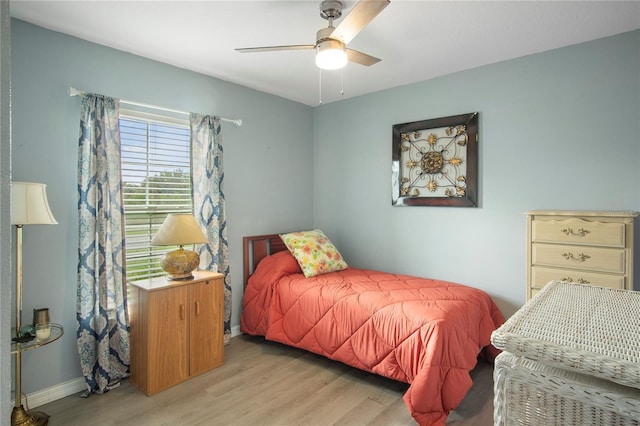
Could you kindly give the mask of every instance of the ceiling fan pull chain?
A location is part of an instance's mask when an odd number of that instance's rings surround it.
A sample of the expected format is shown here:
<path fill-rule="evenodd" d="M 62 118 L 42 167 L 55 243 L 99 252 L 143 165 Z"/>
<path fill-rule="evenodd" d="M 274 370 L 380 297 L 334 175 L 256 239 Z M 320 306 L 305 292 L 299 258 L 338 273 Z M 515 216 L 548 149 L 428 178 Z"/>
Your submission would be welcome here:
<path fill-rule="evenodd" d="M 341 96 L 344 96 L 344 68 L 341 68 L 340 73 L 341 71 Z"/>
<path fill-rule="evenodd" d="M 322 69 L 318 68 L 319 76 L 319 105 L 322 105 Z"/>

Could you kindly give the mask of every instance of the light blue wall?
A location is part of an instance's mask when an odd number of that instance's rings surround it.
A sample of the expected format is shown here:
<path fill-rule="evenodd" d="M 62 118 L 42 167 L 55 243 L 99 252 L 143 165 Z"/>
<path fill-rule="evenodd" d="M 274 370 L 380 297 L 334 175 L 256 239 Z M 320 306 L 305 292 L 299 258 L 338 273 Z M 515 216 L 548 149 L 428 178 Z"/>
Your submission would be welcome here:
<path fill-rule="evenodd" d="M 312 223 L 312 175 L 312 108 L 237 85 L 93 44 L 19 21 L 12 20 L 13 149 L 12 154 L 13 179 L 47 183 L 50 205 L 59 225 L 24 227 L 24 321 L 30 322 L 32 309 L 36 307 L 49 307 L 53 321 L 62 323 L 65 329 L 63 340 L 23 355 L 23 392 L 30 393 L 81 376 L 75 341 L 75 313 L 77 253 L 77 150 L 80 99 L 68 95 L 69 86 L 116 97 L 177 109 L 244 119 L 244 124 L 239 128 L 225 122 L 222 126 L 222 141 L 224 149 L 225 185 L 232 284 L 234 289 L 232 325 L 238 325 L 242 290 L 242 236 L 308 228 Z"/>
<path fill-rule="evenodd" d="M 524 303 L 526 241 L 525 212 L 532 209 L 603 210 L 640 210 L 639 141 L 640 127 L 640 30 L 617 36 L 466 71 L 427 81 L 322 106 L 314 110 L 314 225 L 327 231 L 351 265 L 400 272 L 459 282 L 485 289 L 494 297 L 505 314 L 510 315 Z M 479 170 L 479 208 L 415 207 L 391 207 L 391 128 L 395 124 L 474 112 L 480 113 Z"/>

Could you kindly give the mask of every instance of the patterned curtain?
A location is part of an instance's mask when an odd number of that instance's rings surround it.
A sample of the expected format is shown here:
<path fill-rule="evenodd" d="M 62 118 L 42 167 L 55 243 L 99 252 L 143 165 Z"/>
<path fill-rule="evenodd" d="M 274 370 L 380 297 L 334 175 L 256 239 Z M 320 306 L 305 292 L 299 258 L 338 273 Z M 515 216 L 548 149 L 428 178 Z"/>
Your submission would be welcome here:
<path fill-rule="evenodd" d="M 77 314 L 77 343 L 81 366 L 87 386 L 86 396 L 92 393 L 103 393 L 118 386 L 121 379 L 128 377 L 130 361 L 128 319 L 125 294 L 124 214 L 121 188 L 119 118 L 119 100 L 98 95 L 86 95 L 82 98 L 78 160 L 79 263 L 78 268 Z"/>
<path fill-rule="evenodd" d="M 205 229 L 209 243 L 198 247 L 198 251 L 201 258 L 200 268 L 219 272 L 225 274 L 224 285 L 224 338 L 225 344 L 230 343 L 231 335 L 231 328 L 230 324 L 232 296 L 230 283 L 228 246 L 223 185 L 223 149 L 220 143 L 220 122 L 218 117 L 205 116 L 193 113 L 190 116 L 191 138 L 191 151 L 194 216 L 201 227 Z"/>

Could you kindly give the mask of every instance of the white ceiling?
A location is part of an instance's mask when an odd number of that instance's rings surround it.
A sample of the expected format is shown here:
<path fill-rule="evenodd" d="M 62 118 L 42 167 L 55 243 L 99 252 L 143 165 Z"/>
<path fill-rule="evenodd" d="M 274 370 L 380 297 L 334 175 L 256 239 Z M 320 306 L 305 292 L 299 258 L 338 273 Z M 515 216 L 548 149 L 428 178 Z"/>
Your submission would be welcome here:
<path fill-rule="evenodd" d="M 10 0 L 10 10 L 13 17 L 59 32 L 253 88 L 312 106 L 319 103 L 319 72 L 314 63 L 314 50 L 253 53 L 238 53 L 234 48 L 292 44 L 315 44 L 315 31 L 328 25 L 319 15 L 319 1 L 55 1 Z M 640 1 L 425 1 L 393 0 L 351 43 L 350 47 L 382 59 L 381 63 L 368 67 L 350 63 L 343 71 L 323 71 L 322 76 L 322 104 L 428 79 L 467 69 L 633 30 L 640 28 Z M 343 18 L 356 2 L 347 0 Z M 341 78 L 345 94 L 340 94 Z"/>

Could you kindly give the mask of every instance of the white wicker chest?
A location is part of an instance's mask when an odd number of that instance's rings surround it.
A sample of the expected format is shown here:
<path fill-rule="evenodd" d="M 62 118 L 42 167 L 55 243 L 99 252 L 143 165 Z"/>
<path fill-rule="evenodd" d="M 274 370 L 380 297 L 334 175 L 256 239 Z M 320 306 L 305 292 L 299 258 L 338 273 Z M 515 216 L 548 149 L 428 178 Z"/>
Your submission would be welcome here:
<path fill-rule="evenodd" d="M 541 290 L 492 335 L 492 344 L 503 351 L 496 359 L 494 374 L 494 425 L 640 425 L 640 292 L 553 281 Z"/>

